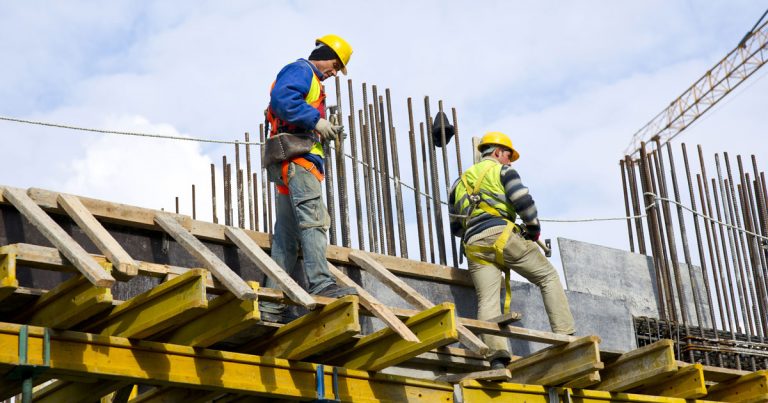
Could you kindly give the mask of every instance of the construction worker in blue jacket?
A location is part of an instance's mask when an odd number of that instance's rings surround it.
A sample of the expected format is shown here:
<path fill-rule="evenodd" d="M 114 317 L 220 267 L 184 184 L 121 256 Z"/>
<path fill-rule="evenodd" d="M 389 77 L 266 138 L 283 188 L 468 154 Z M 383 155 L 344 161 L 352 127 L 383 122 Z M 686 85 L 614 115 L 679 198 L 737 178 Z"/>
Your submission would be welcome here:
<path fill-rule="evenodd" d="M 301 249 L 309 293 L 331 297 L 339 297 L 356 293 L 355 288 L 338 286 L 329 271 L 326 258 L 327 234 L 330 224 L 330 218 L 323 200 L 321 183 L 324 178 L 324 160 L 323 143 L 336 140 L 343 131 L 343 126 L 334 126 L 326 119 L 325 94 L 321 81 L 334 76 L 340 71 L 346 74 L 346 67 L 353 51 L 348 42 L 336 35 L 329 34 L 317 39 L 313 50 L 307 59 L 300 59 L 284 67 L 278 74 L 270 92 L 270 102 L 266 113 L 270 128 L 270 137 L 280 133 L 311 135 L 315 138 L 314 144 L 308 153 L 271 165 L 267 167 L 269 179 L 277 184 L 276 209 L 276 221 L 271 252 L 272 259 L 288 272 L 292 274 Z M 260 305 L 263 321 L 287 322 L 287 315 L 283 314 L 286 305 L 263 301 Z M 277 283 L 268 277 L 263 286 L 278 289 Z"/>
<path fill-rule="evenodd" d="M 534 202 L 518 173 L 510 164 L 520 157 L 508 136 L 499 132 L 489 132 L 483 136 L 477 148 L 482 155 L 482 160 L 468 169 L 453 185 L 449 197 L 450 222 L 452 234 L 461 238 L 478 299 L 478 319 L 487 320 L 502 316 L 499 295 L 503 272 L 507 279 L 505 285 L 504 312 L 509 312 L 510 298 L 509 273 L 513 270 L 540 288 L 553 333 L 574 334 L 574 322 L 565 293 L 556 270 L 542 253 L 536 243 L 540 234 L 540 226 Z M 489 347 L 488 359 L 494 369 L 504 368 L 510 361 L 511 357 L 506 337 L 483 335 L 483 340 Z M 514 222 L 519 215 L 525 225 L 525 232 Z"/>

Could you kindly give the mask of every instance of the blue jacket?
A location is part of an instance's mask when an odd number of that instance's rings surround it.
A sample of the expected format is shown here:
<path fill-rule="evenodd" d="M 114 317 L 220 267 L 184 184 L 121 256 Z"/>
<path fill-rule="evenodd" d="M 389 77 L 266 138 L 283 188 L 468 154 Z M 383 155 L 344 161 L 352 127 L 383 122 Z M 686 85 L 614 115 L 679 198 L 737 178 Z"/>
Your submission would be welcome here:
<path fill-rule="evenodd" d="M 274 114 L 279 118 L 309 131 L 313 129 L 320 118 L 319 112 L 314 108 L 305 102 L 305 97 L 309 92 L 312 80 L 313 70 L 318 77 L 322 77 L 322 73 L 311 63 L 304 59 L 300 59 L 285 66 L 278 74 L 270 94 L 271 98 L 270 105 Z"/>

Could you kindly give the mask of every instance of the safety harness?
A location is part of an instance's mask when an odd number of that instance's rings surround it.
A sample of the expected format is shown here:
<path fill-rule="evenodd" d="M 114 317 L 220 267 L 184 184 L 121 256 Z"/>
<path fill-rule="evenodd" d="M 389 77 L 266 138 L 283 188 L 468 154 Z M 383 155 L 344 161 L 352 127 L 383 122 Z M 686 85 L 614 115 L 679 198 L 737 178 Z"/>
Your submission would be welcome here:
<path fill-rule="evenodd" d="M 310 161 L 302 157 L 298 157 L 288 161 L 287 160 L 282 162 L 282 175 L 283 185 L 276 184 L 277 192 L 280 194 L 286 195 L 289 194 L 288 181 L 288 172 L 289 164 L 292 162 L 304 168 L 311 173 L 321 182 L 324 180 L 324 174 L 320 172 L 314 164 Z"/>
<path fill-rule="evenodd" d="M 510 268 L 504 263 L 503 252 L 504 248 L 512 233 L 520 234 L 520 228 L 509 220 L 506 226 L 493 245 L 489 246 L 475 245 L 468 245 L 464 242 L 461 242 L 468 260 L 479 264 L 495 266 L 504 272 L 505 279 L 505 295 L 503 313 L 510 313 L 511 297 Z M 507 219 L 498 210 L 483 200 L 480 188 L 485 176 L 494 166 L 490 165 L 481 172 L 476 181 L 474 187 L 470 187 L 465 173 L 461 177 L 462 182 L 466 190 L 470 204 L 470 208 L 464 219 L 464 228 L 466 228 L 467 222 L 476 208 L 479 208 L 489 215 Z M 495 257 L 494 261 L 489 261 L 480 257 L 480 254 L 484 254 L 492 251 Z"/>

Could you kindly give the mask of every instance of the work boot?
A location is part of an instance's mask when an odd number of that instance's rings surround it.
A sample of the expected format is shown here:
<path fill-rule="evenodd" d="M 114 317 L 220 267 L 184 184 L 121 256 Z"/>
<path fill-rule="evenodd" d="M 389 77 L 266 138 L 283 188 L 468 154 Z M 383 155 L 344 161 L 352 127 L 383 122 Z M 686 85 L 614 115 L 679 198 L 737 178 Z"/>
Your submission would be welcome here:
<path fill-rule="evenodd" d="M 353 287 L 339 287 L 335 282 L 316 293 L 316 295 L 328 297 L 333 298 L 339 298 L 348 295 L 358 295 L 357 290 Z"/>
<path fill-rule="evenodd" d="M 500 369 L 504 369 L 511 361 L 511 357 L 508 351 L 501 350 L 497 350 L 492 353 L 489 357 L 490 365 L 492 370 Z"/>

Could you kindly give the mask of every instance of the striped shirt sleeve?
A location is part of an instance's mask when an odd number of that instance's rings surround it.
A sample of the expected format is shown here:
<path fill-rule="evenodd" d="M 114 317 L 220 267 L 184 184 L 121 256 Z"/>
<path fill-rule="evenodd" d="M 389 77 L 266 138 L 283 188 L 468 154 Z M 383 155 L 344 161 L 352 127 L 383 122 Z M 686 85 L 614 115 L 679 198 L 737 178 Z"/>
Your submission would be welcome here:
<path fill-rule="evenodd" d="M 523 185 L 520 176 L 517 171 L 508 165 L 502 167 L 500 174 L 501 178 L 501 182 L 505 190 L 505 195 L 508 200 L 522 220 L 526 225 L 527 231 L 532 234 L 536 234 L 540 233 L 540 225 L 537 210 L 533 199 L 529 192 L 527 187 Z"/>

